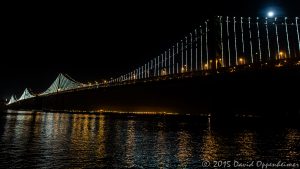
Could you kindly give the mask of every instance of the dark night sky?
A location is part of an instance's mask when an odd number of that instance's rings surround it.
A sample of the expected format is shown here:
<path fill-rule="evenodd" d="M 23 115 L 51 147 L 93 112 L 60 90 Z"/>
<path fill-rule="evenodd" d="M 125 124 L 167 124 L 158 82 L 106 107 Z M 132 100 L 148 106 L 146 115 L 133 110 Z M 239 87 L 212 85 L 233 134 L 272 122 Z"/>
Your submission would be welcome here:
<path fill-rule="evenodd" d="M 26 86 L 35 91 L 42 91 L 47 89 L 59 72 L 67 73 L 76 80 L 83 82 L 98 80 L 127 72 L 157 55 L 199 25 L 201 16 L 214 15 L 249 16 L 265 16 L 268 7 L 276 8 L 281 15 L 300 16 L 299 3 L 295 0 L 254 0 L 234 2 L 235 1 L 199 0 L 197 1 L 189 1 L 161 3 L 146 1 L 141 1 L 137 3 L 120 2 L 97 4 L 32 4 L 20 5 L 14 4 L 6 6 L 1 18 L 1 57 L 0 68 L 1 74 L 0 97 L 7 98 L 13 93 L 19 97 Z"/>

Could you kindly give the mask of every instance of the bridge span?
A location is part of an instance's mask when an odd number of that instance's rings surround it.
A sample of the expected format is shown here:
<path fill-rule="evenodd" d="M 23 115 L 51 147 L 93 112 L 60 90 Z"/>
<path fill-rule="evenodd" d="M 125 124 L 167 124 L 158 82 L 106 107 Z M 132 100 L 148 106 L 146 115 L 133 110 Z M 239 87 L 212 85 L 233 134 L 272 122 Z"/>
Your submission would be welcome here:
<path fill-rule="evenodd" d="M 200 25 L 182 39 L 174 43 L 167 49 L 157 56 L 129 72 L 104 81 L 86 84 L 78 82 L 65 74 L 60 74 L 46 91 L 38 94 L 26 89 L 18 99 L 14 94 L 7 105 L 8 108 L 17 109 L 69 110 L 120 111 L 143 111 L 176 112 L 187 114 L 209 114 L 213 112 L 224 112 L 236 114 L 236 112 L 246 112 L 247 116 L 256 116 L 260 114 L 266 114 L 270 115 L 275 112 L 287 115 L 291 113 L 295 116 L 299 116 L 299 102 L 295 98 L 300 95 L 299 90 L 300 72 L 300 59 L 299 17 L 279 17 L 271 18 L 218 16 L 202 20 Z"/>

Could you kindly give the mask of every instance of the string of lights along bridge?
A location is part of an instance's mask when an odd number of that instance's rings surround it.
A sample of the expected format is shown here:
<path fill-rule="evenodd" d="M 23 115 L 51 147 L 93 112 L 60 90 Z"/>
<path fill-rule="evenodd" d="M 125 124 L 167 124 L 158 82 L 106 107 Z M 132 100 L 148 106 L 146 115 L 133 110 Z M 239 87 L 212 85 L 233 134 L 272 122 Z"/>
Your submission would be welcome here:
<path fill-rule="evenodd" d="M 285 62 L 291 62 L 300 65 L 300 56 L 299 17 L 271 17 L 267 18 L 255 17 L 236 17 L 220 16 L 212 18 L 206 19 L 196 28 L 182 39 L 175 43 L 155 57 L 144 64 L 129 72 L 118 77 L 99 83 L 91 84 L 84 84 L 76 81 L 64 74 L 60 74 L 49 88 L 44 92 L 40 94 L 32 94 L 27 88 L 18 100 L 14 94 L 7 105 L 38 96 L 45 96 L 62 92 L 71 92 L 75 90 L 83 90 L 98 87 L 106 87 L 123 84 L 134 81 L 152 79 L 154 78 L 159 79 L 163 77 L 176 77 L 179 75 L 190 75 L 199 73 L 204 75 L 214 70 L 222 70 L 235 71 L 240 68 L 250 68 L 259 65 L 273 65 L 274 68 L 282 66 Z"/>

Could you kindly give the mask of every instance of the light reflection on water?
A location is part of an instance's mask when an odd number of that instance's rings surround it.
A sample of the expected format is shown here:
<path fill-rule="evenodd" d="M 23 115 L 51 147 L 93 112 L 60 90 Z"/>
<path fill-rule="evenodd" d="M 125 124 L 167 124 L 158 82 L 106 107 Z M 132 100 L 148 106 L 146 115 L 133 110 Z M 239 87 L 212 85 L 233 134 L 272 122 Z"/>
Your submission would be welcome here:
<path fill-rule="evenodd" d="M 201 166 L 201 161 L 228 160 L 261 160 L 266 162 L 275 160 L 288 161 L 297 161 L 300 157 L 300 129 L 294 127 L 262 128 L 250 126 L 237 125 L 229 127 L 222 127 L 212 124 L 207 118 L 202 118 L 167 116 L 137 116 L 121 115 L 69 114 L 34 112 L 11 112 L 7 114 L 2 113 L 0 127 L 0 157 L 1 167 L 6 168 L 88 168 L 192 168 Z"/>
<path fill-rule="evenodd" d="M 255 144 L 256 142 L 255 133 L 251 131 L 247 131 L 247 130 L 242 133 L 238 134 L 238 137 L 236 138 L 236 142 L 238 146 L 238 150 L 237 155 L 238 156 L 240 160 L 248 160 L 246 161 L 254 160 L 257 156 L 256 152 L 256 148 Z"/>

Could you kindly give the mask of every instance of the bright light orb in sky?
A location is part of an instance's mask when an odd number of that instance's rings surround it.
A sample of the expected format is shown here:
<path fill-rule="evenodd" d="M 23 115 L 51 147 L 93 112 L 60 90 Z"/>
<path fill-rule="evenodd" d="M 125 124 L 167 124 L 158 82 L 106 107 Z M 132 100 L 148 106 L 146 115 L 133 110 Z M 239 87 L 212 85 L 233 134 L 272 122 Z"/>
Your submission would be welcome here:
<path fill-rule="evenodd" d="M 270 11 L 267 13 L 268 17 L 273 17 L 274 16 L 274 12 L 272 11 Z"/>

